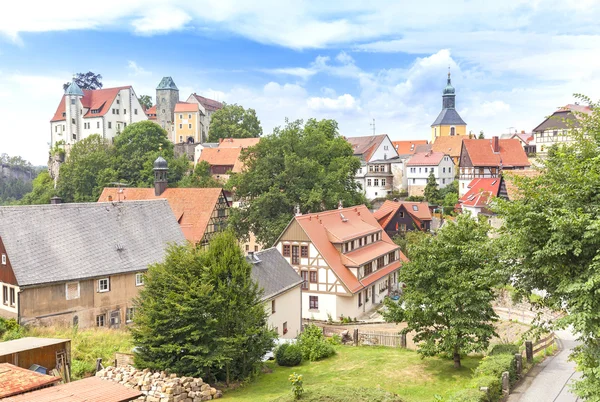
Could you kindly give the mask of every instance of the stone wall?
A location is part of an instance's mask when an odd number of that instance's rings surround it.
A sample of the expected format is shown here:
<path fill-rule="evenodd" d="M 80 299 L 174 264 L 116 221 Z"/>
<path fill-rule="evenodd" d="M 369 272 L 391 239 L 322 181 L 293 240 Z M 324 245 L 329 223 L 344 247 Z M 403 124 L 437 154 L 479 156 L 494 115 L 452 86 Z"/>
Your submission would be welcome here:
<path fill-rule="evenodd" d="M 178 377 L 174 374 L 168 374 L 164 372 L 152 372 L 147 369 L 143 370 L 138 370 L 133 367 L 115 367 L 109 366 L 97 372 L 96 376 L 106 380 L 117 382 L 129 388 L 137 389 L 144 394 L 135 401 L 154 402 L 198 402 L 221 398 L 222 392 L 203 382 L 202 378 L 182 377 Z"/>

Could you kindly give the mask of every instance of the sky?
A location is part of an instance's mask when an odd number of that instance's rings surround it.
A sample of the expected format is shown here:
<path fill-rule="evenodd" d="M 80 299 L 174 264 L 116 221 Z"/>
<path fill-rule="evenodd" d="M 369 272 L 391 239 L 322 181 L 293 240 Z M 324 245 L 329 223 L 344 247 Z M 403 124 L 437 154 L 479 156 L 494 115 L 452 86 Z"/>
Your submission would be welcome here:
<path fill-rule="evenodd" d="M 193 92 L 207 97 L 255 109 L 266 135 L 289 119 L 328 118 L 338 120 L 340 133 L 348 137 L 373 134 L 373 118 L 376 134 L 387 133 L 392 140 L 430 139 L 431 126 L 441 109 L 441 95 L 449 68 L 456 91 L 457 110 L 472 133 L 484 132 L 486 138 L 516 130 L 529 132 L 558 107 L 575 101 L 573 94 L 582 93 L 597 101 L 600 97 L 600 0 L 427 1 L 342 1 L 260 0 L 255 2 L 227 0 L 105 0 L 100 3 L 68 0 L 13 2 L 0 12 L 0 153 L 22 156 L 36 165 L 47 163 L 51 119 L 63 95 L 62 86 L 74 73 L 91 71 L 102 74 L 104 87 L 132 85 L 137 94 L 155 96 L 155 89 L 163 76 L 171 76 L 179 88 L 182 102 Z"/>

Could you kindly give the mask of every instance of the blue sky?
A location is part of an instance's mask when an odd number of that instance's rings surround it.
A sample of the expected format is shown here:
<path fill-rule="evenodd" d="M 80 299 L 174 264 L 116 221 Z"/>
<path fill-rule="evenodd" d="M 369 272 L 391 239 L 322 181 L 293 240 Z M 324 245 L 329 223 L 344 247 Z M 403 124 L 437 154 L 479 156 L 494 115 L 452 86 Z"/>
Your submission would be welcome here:
<path fill-rule="evenodd" d="M 377 133 L 388 133 L 392 139 L 430 139 L 430 125 L 440 111 L 442 91 L 449 66 L 457 92 L 457 109 L 473 133 L 483 130 L 487 136 L 509 132 L 509 128 L 530 131 L 557 107 L 573 101 L 572 93 L 583 93 L 597 100 L 600 96 L 600 3 L 592 0 L 517 0 L 498 4 L 471 0 L 410 2 L 402 1 L 292 1 L 162 0 L 128 1 L 106 0 L 99 4 L 66 0 L 34 4 L 14 3 L 0 15 L 0 114 L 4 128 L 0 133 L 0 152 L 23 156 L 36 164 L 46 163 L 49 137 L 49 122 L 62 96 L 62 83 L 68 81 L 73 73 L 91 70 L 103 75 L 104 86 L 133 85 L 137 93 L 154 96 L 154 88 L 165 74 L 173 77 L 184 101 L 191 92 L 256 109 L 266 134 L 289 118 L 332 118 L 338 120 L 343 136 L 368 135 L 374 117 Z"/>

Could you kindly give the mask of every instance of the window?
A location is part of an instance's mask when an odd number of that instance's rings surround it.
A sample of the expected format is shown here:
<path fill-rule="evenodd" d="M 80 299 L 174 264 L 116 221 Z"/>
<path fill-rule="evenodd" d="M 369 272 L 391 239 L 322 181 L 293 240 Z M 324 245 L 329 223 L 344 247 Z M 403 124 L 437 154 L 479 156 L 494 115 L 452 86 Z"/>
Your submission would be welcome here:
<path fill-rule="evenodd" d="M 377 269 L 379 269 L 386 265 L 385 262 L 385 257 L 382 256 L 377 259 Z"/>
<path fill-rule="evenodd" d="M 180 119 L 183 119 L 183 115 L 181 113 L 179 116 Z"/>
<path fill-rule="evenodd" d="M 366 276 L 372 273 L 373 269 L 372 268 L 372 262 L 368 262 L 370 263 L 365 264 L 363 270 L 364 271 L 363 273 L 364 275 L 362 276 Z"/>
<path fill-rule="evenodd" d="M 191 114 L 188 114 L 188 119 L 191 119 L 192 115 L 191 117 Z"/>
<path fill-rule="evenodd" d="M 245 251 L 248 252 L 249 250 L 249 246 L 247 243 L 245 246 Z"/>
<path fill-rule="evenodd" d="M 71 105 L 75 105 L 75 100 L 73 97 L 71 100 Z"/>
<path fill-rule="evenodd" d="M 179 128 L 182 129 L 182 124 L 179 124 Z"/>
<path fill-rule="evenodd" d="M 297 245 L 293 245 L 292 248 L 292 259 L 291 257 L 292 264 L 299 264 L 299 246 Z"/>
<path fill-rule="evenodd" d="M 284 322 L 283 325 L 283 335 L 287 334 L 288 330 L 287 326 L 287 322 Z"/>
<path fill-rule="evenodd" d="M 384 150 L 388 150 L 388 146 L 384 146 Z"/>
<path fill-rule="evenodd" d="M 443 167 L 443 173 L 446 173 L 446 169 L 447 168 Z"/>
<path fill-rule="evenodd" d="M 364 293 L 365 295 L 364 300 L 365 298 L 365 303 L 368 303 L 369 301 L 369 293 L 367 288 Z"/>
<path fill-rule="evenodd" d="M 98 281 L 98 292 L 107 292 L 111 289 L 110 288 L 109 278 L 104 278 L 99 280 Z"/>
<path fill-rule="evenodd" d="M 114 107 L 112 110 L 112 114 L 116 114 Z"/>
<path fill-rule="evenodd" d="M 404 216 L 404 211 L 399 211 L 399 217 L 403 218 Z"/>
<path fill-rule="evenodd" d="M 117 99 L 116 102 L 116 104 L 120 104 L 120 100 Z"/>
<path fill-rule="evenodd" d="M 453 136 L 455 135 L 455 127 L 451 127 L 450 131 L 450 135 Z"/>
<path fill-rule="evenodd" d="M 416 183 L 416 179 L 413 178 L 412 180 L 412 184 L 415 184 Z"/>
<path fill-rule="evenodd" d="M 74 132 L 72 136 L 73 140 L 76 140 L 77 138 L 76 132 L 75 134 Z"/>
<path fill-rule="evenodd" d="M 276 311 L 276 304 L 275 300 L 272 300 L 271 303 L 271 314 L 274 314 Z"/>
<path fill-rule="evenodd" d="M 121 321 L 120 316 L 120 310 L 115 310 L 111 312 L 110 313 L 110 325 L 111 327 L 116 326 L 118 327 Z"/>
<path fill-rule="evenodd" d="M 138 109 L 136 109 L 138 108 L 134 109 L 134 114 L 137 115 L 138 113 Z"/>
<path fill-rule="evenodd" d="M 136 273 L 135 278 L 135 282 L 136 286 L 140 286 L 144 285 L 144 278 L 143 273 Z"/>
<path fill-rule="evenodd" d="M 96 326 L 99 327 L 104 327 L 105 325 L 105 315 L 103 314 L 101 315 L 97 315 L 96 318 Z"/>
<path fill-rule="evenodd" d="M 7 259 L 6 254 L 2 254 L 1 261 L 2 261 L 2 265 L 7 265 Z"/>
<path fill-rule="evenodd" d="M 125 108 L 124 110 L 124 114 L 127 114 L 127 110 Z"/>
<path fill-rule="evenodd" d="M 395 261 L 396 259 L 396 257 L 395 252 L 392 252 L 388 253 L 388 260 L 390 263 Z"/>
<path fill-rule="evenodd" d="M 76 124 L 75 121 L 74 117 L 73 119 L 72 117 L 72 124 Z"/>
<path fill-rule="evenodd" d="M 358 305 L 359 307 L 362 306 L 362 292 L 358 293 Z"/>
<path fill-rule="evenodd" d="M 188 128 L 191 129 L 192 129 L 192 124 L 188 124 Z"/>
<path fill-rule="evenodd" d="M 14 307 L 16 302 L 16 299 L 15 288 L 10 287 L 10 306 Z"/>
<path fill-rule="evenodd" d="M 100 122 L 97 122 L 97 127 L 99 130 L 100 126 Z"/>
<path fill-rule="evenodd" d="M 371 186 L 372 184 L 372 183 L 371 179 L 367 179 L 367 186 Z"/>
<path fill-rule="evenodd" d="M 379 179 L 374 179 L 374 186 L 377 186 L 375 187 L 379 186 Z"/>
<path fill-rule="evenodd" d="M 9 297 L 8 292 L 8 288 L 7 286 L 3 286 L 3 304 L 8 305 Z"/>
<path fill-rule="evenodd" d="M 317 283 L 318 281 L 318 275 L 317 271 L 310 271 L 310 282 L 313 283 Z"/>
<path fill-rule="evenodd" d="M 80 287 L 79 282 L 71 282 L 65 284 L 65 290 L 66 300 L 70 300 L 79 299 L 80 295 Z"/>
<path fill-rule="evenodd" d="M 309 309 L 313 310 L 317 310 L 318 308 L 318 296 L 309 296 Z"/>
<path fill-rule="evenodd" d="M 369 172 L 373 172 L 373 165 L 369 165 Z"/>
<path fill-rule="evenodd" d="M 302 289 L 308 289 L 309 285 L 308 284 L 308 271 L 304 270 L 302 271 L 301 272 L 301 277 L 303 281 L 302 285 Z"/>
<path fill-rule="evenodd" d="M 165 109 L 162 109 L 162 113 L 165 113 Z"/>
<path fill-rule="evenodd" d="M 284 244 L 283 247 L 283 256 L 288 257 L 290 256 L 290 245 Z"/>
<path fill-rule="evenodd" d="M 179 136 L 179 141 L 182 142 L 183 142 L 183 136 Z"/>
<path fill-rule="evenodd" d="M 308 258 L 309 256 L 309 249 L 307 245 L 302 245 L 301 248 L 301 257 L 304 258 Z"/>
<path fill-rule="evenodd" d="M 381 186 L 385 186 L 386 184 L 386 179 L 381 179 Z"/>
<path fill-rule="evenodd" d="M 108 122 L 108 129 L 111 129 L 112 127 L 112 126 L 111 122 Z"/>
<path fill-rule="evenodd" d="M 559 131 L 555 130 L 553 132 L 553 136 L 557 136 L 558 132 Z"/>
<path fill-rule="evenodd" d="M 133 319 L 135 312 L 135 308 L 131 307 L 130 307 L 126 309 L 126 323 L 129 323 L 133 321 Z"/>
<path fill-rule="evenodd" d="M 452 173 L 452 167 L 448 167 L 448 173 Z"/>
<path fill-rule="evenodd" d="M 421 168 L 419 166 L 419 173 L 421 173 Z"/>

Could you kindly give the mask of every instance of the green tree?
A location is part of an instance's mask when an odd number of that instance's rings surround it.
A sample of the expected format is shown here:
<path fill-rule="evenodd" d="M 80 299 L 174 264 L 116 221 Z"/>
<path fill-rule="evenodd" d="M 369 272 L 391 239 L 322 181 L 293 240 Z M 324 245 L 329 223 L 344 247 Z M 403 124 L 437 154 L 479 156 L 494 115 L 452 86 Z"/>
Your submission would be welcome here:
<path fill-rule="evenodd" d="M 430 172 L 428 177 L 426 186 L 424 190 L 424 196 L 427 201 L 431 204 L 436 205 L 440 203 L 440 191 L 436 180 L 433 172 Z"/>
<path fill-rule="evenodd" d="M 93 202 L 97 201 L 104 187 L 118 179 L 118 174 L 115 168 L 115 159 L 113 147 L 101 135 L 95 134 L 87 137 L 73 145 L 66 161 L 60 167 L 57 189 L 58 193 L 65 202 Z"/>
<path fill-rule="evenodd" d="M 32 181 L 33 188 L 31 192 L 24 195 L 24 197 L 20 200 L 19 204 L 24 205 L 45 204 L 49 204 L 52 197 L 56 195 L 56 192 L 54 187 L 54 183 L 48 171 L 44 170 Z"/>
<path fill-rule="evenodd" d="M 200 161 L 196 166 L 192 174 L 186 175 L 178 182 L 178 187 L 195 188 L 211 188 L 222 187 L 222 183 L 213 178 L 210 172 L 210 164 L 205 161 Z"/>
<path fill-rule="evenodd" d="M 491 304 L 495 297 L 492 288 L 501 279 L 492 263 L 496 257 L 487 234 L 488 226 L 473 219 L 468 214 L 459 216 L 455 222 L 449 222 L 439 230 L 436 236 L 422 236 L 419 241 L 407 247 L 411 262 L 405 263 L 399 273 L 399 280 L 407 284 L 400 302 L 386 300 L 387 311 L 383 317 L 390 322 L 401 322 L 406 321 L 408 325 L 404 332 L 416 331 L 414 339 L 418 346 L 418 352 L 424 356 L 447 355 L 452 357 L 456 368 L 461 367 L 460 354 L 484 351 L 489 345 L 489 341 L 495 334 L 493 323 L 497 318 Z"/>
<path fill-rule="evenodd" d="M 573 357 L 583 375 L 581 380 L 575 384 L 575 392 L 585 400 L 600 401 L 600 296 L 600 210 L 598 202 L 600 195 L 600 104 L 585 97 L 579 96 L 583 102 L 591 106 L 592 113 L 578 115 L 578 128 L 572 128 L 573 145 L 550 148 L 547 159 L 542 159 L 538 177 L 504 176 L 515 184 L 520 196 L 510 202 L 497 200 L 495 210 L 504 221 L 500 241 L 505 254 L 503 258 L 509 266 L 516 288 L 521 295 L 527 295 L 536 289 L 545 290 L 545 295 L 541 301 L 542 305 L 561 310 L 565 309 L 569 313 L 555 324 L 559 328 L 571 325 L 583 344 L 575 350 Z"/>
<path fill-rule="evenodd" d="M 124 181 L 133 187 L 147 187 L 152 185 L 154 179 L 153 164 L 157 157 L 161 156 L 166 159 L 169 165 L 168 179 L 170 183 L 177 183 L 189 168 L 189 161 L 184 157 L 174 158 L 174 146 L 168 139 L 166 131 L 152 121 L 142 121 L 128 125 L 114 140 L 117 168 L 119 179 Z"/>
<path fill-rule="evenodd" d="M 484 133 L 483 131 L 480 131 L 478 138 L 479 139 L 483 139 L 485 138 Z"/>
<path fill-rule="evenodd" d="M 459 198 L 457 193 L 446 193 L 443 199 L 442 204 L 443 208 L 443 212 L 445 215 L 449 215 L 453 213 L 455 205 L 459 202 Z"/>
<path fill-rule="evenodd" d="M 236 104 L 224 104 L 223 108 L 214 112 L 211 117 L 210 125 L 209 129 L 208 142 L 217 142 L 223 138 L 254 138 L 262 135 L 262 128 L 256 114 L 255 109 L 245 109 L 241 106 Z"/>
<path fill-rule="evenodd" d="M 414 230 L 399 233 L 392 238 L 393 242 L 398 245 L 405 256 L 410 259 L 410 250 L 413 245 L 421 241 L 422 237 L 426 236 L 430 236 L 430 234 L 421 231 L 414 228 Z"/>
<path fill-rule="evenodd" d="M 77 73 L 74 79 L 78 86 L 82 89 L 89 90 L 93 90 L 100 89 L 104 86 L 101 81 L 103 77 L 99 74 L 96 74 L 90 71 L 86 73 Z M 72 82 L 68 82 L 63 85 L 64 92 Z"/>
<path fill-rule="evenodd" d="M 141 95 L 138 99 L 142 107 L 144 107 L 146 110 L 152 107 L 153 106 L 152 97 L 148 95 Z"/>
<path fill-rule="evenodd" d="M 263 293 L 251 277 L 252 266 L 246 260 L 233 233 L 226 232 L 216 235 L 211 241 L 206 251 L 189 245 L 173 246 L 169 249 L 164 262 L 150 266 L 145 278 L 145 285 L 136 301 L 136 307 L 132 332 L 134 342 L 138 347 L 135 358 L 137 367 L 165 370 L 187 376 L 199 376 L 213 380 L 223 380 L 227 383 L 245 379 L 256 372 L 265 353 L 273 347 L 276 334 L 267 327 L 267 318 L 261 297 Z"/>
<path fill-rule="evenodd" d="M 347 206 L 367 203 L 353 178 L 360 165 L 359 159 L 353 156 L 353 150 L 349 143 L 339 135 L 337 122 L 333 120 L 321 120 L 309 119 L 304 126 L 301 120 L 289 122 L 282 128 L 275 128 L 273 134 L 263 138 L 257 145 L 242 152 L 242 159 L 245 165 L 245 171 L 231 176 L 227 186 L 235 189 L 236 195 L 241 199 L 247 201 L 243 207 L 234 209 L 230 217 L 230 222 L 240 236 L 246 236 L 250 231 L 254 233 L 261 244 L 272 244 L 281 233 L 294 215 L 294 211 L 297 205 L 303 213 L 320 211 L 335 208 L 340 200 Z"/>

